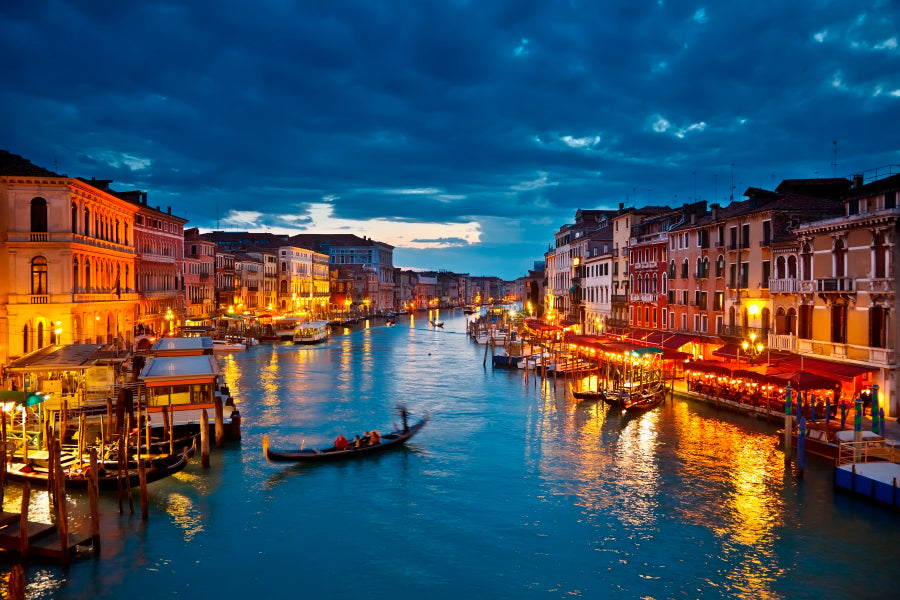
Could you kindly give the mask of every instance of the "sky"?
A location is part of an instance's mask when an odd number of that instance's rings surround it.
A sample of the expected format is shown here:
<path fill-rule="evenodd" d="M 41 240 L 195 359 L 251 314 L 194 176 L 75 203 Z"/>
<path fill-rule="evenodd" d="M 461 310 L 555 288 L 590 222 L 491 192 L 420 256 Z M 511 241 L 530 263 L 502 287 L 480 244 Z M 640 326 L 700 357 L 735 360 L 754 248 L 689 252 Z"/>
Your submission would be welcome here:
<path fill-rule="evenodd" d="M 354 233 L 394 245 L 395 266 L 514 278 L 525 275 L 578 210 L 653 205 L 679 206 L 695 199 L 726 204 L 751 186 L 771 189 L 787 178 L 874 176 L 874 169 L 900 164 L 900 3 L 891 0 L 698 2 L 657 0 L 371 1 L 216 0 L 208 1 L 3 0 L 0 4 L 0 51 L 3 79 L 0 91 L 0 147 L 69 177 L 113 179 L 113 190 L 147 190 L 149 204 L 171 210 L 201 230 Z"/>

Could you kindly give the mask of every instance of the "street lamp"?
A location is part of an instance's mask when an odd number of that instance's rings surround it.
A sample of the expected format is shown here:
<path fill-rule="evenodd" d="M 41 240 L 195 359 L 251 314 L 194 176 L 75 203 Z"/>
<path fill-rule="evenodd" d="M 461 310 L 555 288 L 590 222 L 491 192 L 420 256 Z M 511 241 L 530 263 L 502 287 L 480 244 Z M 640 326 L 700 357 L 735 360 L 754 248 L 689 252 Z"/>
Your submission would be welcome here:
<path fill-rule="evenodd" d="M 755 332 L 750 334 L 750 341 L 744 340 L 741 345 L 741 347 L 745 353 L 745 354 L 749 356 L 751 361 L 751 367 L 756 357 L 757 357 L 762 353 L 765 348 L 764 344 L 756 341 L 757 336 Z"/>

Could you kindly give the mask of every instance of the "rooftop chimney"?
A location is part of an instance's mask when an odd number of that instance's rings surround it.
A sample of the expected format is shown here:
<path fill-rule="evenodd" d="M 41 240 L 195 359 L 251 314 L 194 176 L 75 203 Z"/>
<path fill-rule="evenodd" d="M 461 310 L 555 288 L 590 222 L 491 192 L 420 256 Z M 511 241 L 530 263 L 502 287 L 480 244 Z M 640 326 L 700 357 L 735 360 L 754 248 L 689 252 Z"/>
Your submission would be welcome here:
<path fill-rule="evenodd" d="M 696 213 L 692 212 L 691 211 L 690 217 L 690 221 L 691 225 L 694 225 L 696 222 Z"/>
<path fill-rule="evenodd" d="M 171 215 L 172 211 L 172 210 L 171 206 L 167 206 L 167 213 Z"/>
<path fill-rule="evenodd" d="M 717 218 L 717 213 L 720 206 L 718 203 L 714 203 L 710 205 L 711 213 L 711 217 L 714 222 Z"/>
<path fill-rule="evenodd" d="M 861 187 L 864 183 L 862 174 L 856 174 L 853 176 L 852 187 L 852 188 L 856 188 Z"/>

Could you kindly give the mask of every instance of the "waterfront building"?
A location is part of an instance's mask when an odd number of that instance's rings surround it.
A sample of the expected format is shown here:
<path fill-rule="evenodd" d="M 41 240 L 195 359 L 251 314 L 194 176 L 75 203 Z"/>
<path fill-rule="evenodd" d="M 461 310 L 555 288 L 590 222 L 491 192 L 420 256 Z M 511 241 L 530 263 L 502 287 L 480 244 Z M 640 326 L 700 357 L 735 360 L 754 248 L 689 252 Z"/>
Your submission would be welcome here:
<path fill-rule="evenodd" d="M 265 289 L 265 265 L 260 259 L 251 254 L 238 251 L 235 255 L 235 279 L 236 295 L 240 300 L 238 306 L 243 306 L 243 311 L 258 314 L 268 310 Z"/>
<path fill-rule="evenodd" d="M 346 265 L 368 265 L 371 272 L 376 273 L 377 289 L 368 292 L 369 310 L 379 313 L 391 310 L 394 302 L 393 279 L 393 246 L 364 236 L 360 237 L 352 234 L 317 234 L 306 233 L 290 236 L 289 241 L 293 245 L 311 249 L 327 256 L 331 268 Z"/>
<path fill-rule="evenodd" d="M 438 308 L 437 285 L 437 273 L 432 271 L 417 272 L 417 281 L 414 288 L 414 302 L 416 309 L 420 310 Z"/>
<path fill-rule="evenodd" d="M 677 209 L 660 212 L 654 215 L 647 215 L 638 223 L 632 223 L 630 240 L 628 249 L 630 266 L 629 279 L 629 321 L 632 327 L 647 329 L 665 329 L 669 327 L 668 299 L 669 275 L 668 263 L 669 231 L 703 213 L 706 208 L 706 201 L 701 201 L 685 205 Z"/>
<path fill-rule="evenodd" d="M 200 236 L 198 228 L 189 228 L 184 235 L 184 276 L 186 325 L 209 325 L 216 315 L 215 304 L 215 266 L 216 244 Z M 177 323 L 171 323 L 172 332 Z"/>
<path fill-rule="evenodd" d="M 548 281 L 545 308 L 549 318 L 561 324 L 565 322 L 569 325 L 582 325 L 584 315 L 581 304 L 580 285 L 572 280 L 579 278 L 575 271 L 580 262 L 587 254 L 587 239 L 585 235 L 604 227 L 609 220 L 615 217 L 617 211 L 601 210 L 579 210 L 575 213 L 575 223 L 563 225 L 554 236 L 554 243 L 544 255 Z"/>
<path fill-rule="evenodd" d="M 217 311 L 220 315 L 231 311 L 243 312 L 243 304 L 240 296 L 237 292 L 235 282 L 235 254 L 228 252 L 217 251 L 215 255 L 215 294 Z"/>
<path fill-rule="evenodd" d="M 418 280 L 418 274 L 414 271 L 395 268 L 394 273 L 394 302 L 393 306 L 395 310 L 413 310 L 415 305 L 415 297 L 414 290 Z"/>
<path fill-rule="evenodd" d="M 139 303 L 134 282 L 135 267 L 134 222 L 139 207 L 107 191 L 107 181 L 89 181 L 57 174 L 34 165 L 20 156 L 0 150 L 0 317 L 0 364 L 7 364 L 10 358 L 24 355 L 50 344 L 73 343 L 116 344 L 123 347 L 131 344 L 134 318 Z"/>
<path fill-rule="evenodd" d="M 606 226 L 588 235 L 588 250 L 579 267 L 583 317 L 581 321 L 583 332 L 589 334 L 600 334 L 606 331 L 607 323 L 612 314 L 611 302 L 612 290 L 612 268 L 614 255 L 613 240 L 613 224 L 610 220 Z"/>
<path fill-rule="evenodd" d="M 183 287 L 184 265 L 184 226 L 188 221 L 172 214 L 171 206 L 166 211 L 147 205 L 147 192 L 134 191 L 115 194 L 134 203 L 140 208 L 135 217 L 134 235 L 135 241 L 135 286 L 139 296 L 139 302 L 135 312 L 134 347 L 145 351 L 151 346 L 159 333 L 166 330 L 169 324 L 177 326 L 186 322 L 185 295 Z"/>
<path fill-rule="evenodd" d="M 844 194 L 842 215 L 804 223 L 795 229 L 800 245 L 799 313 L 797 323 L 798 353 L 824 363 L 821 368 L 842 379 L 845 393 L 850 399 L 863 388 L 879 384 L 881 403 L 887 415 L 893 417 L 900 414 L 896 344 L 900 334 L 895 305 L 900 272 L 897 268 L 900 174 L 879 178 L 876 171 L 873 180 L 865 185 L 863 175 L 855 177 L 853 187 Z"/>
<path fill-rule="evenodd" d="M 278 308 L 283 311 L 303 313 L 315 319 L 324 318 L 330 298 L 328 264 L 328 255 L 297 246 L 281 245 L 278 249 L 279 271 Z"/>

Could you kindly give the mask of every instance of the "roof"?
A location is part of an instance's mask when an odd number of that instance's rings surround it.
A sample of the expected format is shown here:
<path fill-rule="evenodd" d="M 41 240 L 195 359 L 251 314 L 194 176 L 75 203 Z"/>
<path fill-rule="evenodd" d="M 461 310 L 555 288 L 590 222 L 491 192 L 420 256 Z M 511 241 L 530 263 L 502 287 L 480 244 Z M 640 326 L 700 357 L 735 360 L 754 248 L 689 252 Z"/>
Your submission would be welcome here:
<path fill-rule="evenodd" d="M 100 357 L 100 352 L 103 346 L 95 344 L 75 344 L 62 346 L 50 345 L 11 362 L 6 370 L 10 372 L 22 373 L 26 372 L 43 371 L 85 370 L 95 365 Z"/>
<path fill-rule="evenodd" d="M 162 337 L 152 347 L 151 352 L 158 356 L 162 355 L 181 354 L 200 354 L 213 349 L 213 343 L 210 337 Z"/>
<path fill-rule="evenodd" d="M 157 357 L 149 360 L 142 370 L 139 377 L 148 387 L 156 387 L 167 384 L 172 385 L 195 383 L 211 383 L 220 372 L 216 357 L 209 355 L 199 356 Z"/>
<path fill-rule="evenodd" d="M 60 175 L 41 167 L 35 165 L 28 160 L 19 155 L 13 154 L 5 150 L 0 150 L 0 177 L 5 175 L 12 176 L 47 177 L 60 177 Z"/>
<path fill-rule="evenodd" d="M 900 174 L 890 176 L 850 190 L 845 194 L 845 198 L 849 200 L 867 197 L 888 191 L 892 191 L 900 189 Z"/>

